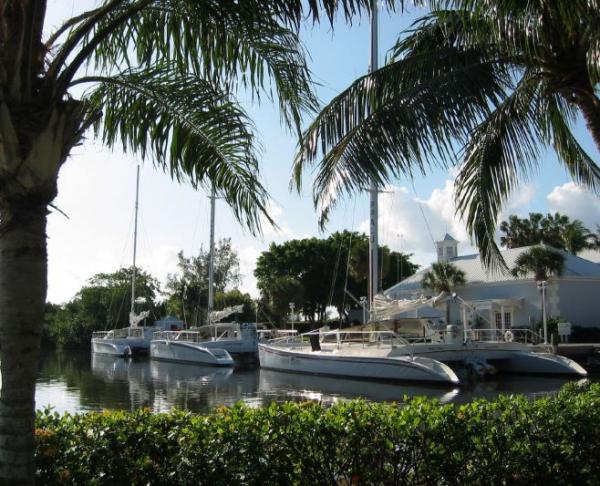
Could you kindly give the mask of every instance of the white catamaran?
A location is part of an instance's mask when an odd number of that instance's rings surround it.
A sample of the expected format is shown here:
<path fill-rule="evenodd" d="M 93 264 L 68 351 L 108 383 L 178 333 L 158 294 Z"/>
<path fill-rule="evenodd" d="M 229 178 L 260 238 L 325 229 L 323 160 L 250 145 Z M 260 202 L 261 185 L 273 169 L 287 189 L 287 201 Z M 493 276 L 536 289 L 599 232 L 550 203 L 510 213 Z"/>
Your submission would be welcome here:
<path fill-rule="evenodd" d="M 209 264 L 208 287 L 208 322 L 206 326 L 179 331 L 165 331 L 156 333 L 150 345 L 150 355 L 152 359 L 167 361 L 223 366 L 231 366 L 235 364 L 230 354 L 255 356 L 257 349 L 258 338 L 255 324 L 221 323 L 215 322 L 243 311 L 241 306 L 235 306 L 217 312 L 213 311 L 214 303 L 214 239 L 216 194 L 214 188 L 211 192 Z"/>

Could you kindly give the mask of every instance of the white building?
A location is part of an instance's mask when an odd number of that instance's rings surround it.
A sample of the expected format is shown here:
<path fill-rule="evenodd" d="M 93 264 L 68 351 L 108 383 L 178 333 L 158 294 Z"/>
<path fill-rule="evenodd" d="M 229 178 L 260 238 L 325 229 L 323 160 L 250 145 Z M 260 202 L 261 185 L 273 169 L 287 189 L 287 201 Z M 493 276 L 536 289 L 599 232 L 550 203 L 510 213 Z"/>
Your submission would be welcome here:
<path fill-rule="evenodd" d="M 508 273 L 493 273 L 485 270 L 478 254 L 458 256 L 458 242 L 447 233 L 442 241 L 437 242 L 438 261 L 449 261 L 465 273 L 466 285 L 455 289 L 456 294 L 468 304 L 465 306 L 457 304 L 452 306 L 451 319 L 452 323 L 465 321 L 472 326 L 478 319 L 483 320 L 485 325 L 501 329 L 513 327 L 517 328 L 530 327 L 541 320 L 541 296 L 533 276 L 526 278 L 516 278 Z M 560 250 L 556 250 L 564 255 L 565 261 L 562 277 L 549 278 L 547 293 L 547 311 L 549 317 L 560 317 L 570 322 L 575 326 L 588 327 L 600 327 L 600 265 L 591 261 Z M 423 274 L 430 268 L 426 268 L 386 290 L 383 294 L 393 299 L 414 299 L 424 295 L 432 297 L 433 291 L 420 287 Z M 445 309 L 426 307 L 397 317 L 444 318 Z M 509 269 L 514 267 L 517 256 L 529 247 L 501 251 L 502 255 Z"/>

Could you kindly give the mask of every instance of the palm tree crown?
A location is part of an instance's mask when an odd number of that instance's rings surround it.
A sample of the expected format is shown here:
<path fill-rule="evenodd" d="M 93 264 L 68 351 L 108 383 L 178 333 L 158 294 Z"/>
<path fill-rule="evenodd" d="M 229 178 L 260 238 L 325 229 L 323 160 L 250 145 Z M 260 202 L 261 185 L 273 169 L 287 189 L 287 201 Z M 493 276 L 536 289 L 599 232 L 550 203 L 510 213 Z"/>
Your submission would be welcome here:
<path fill-rule="evenodd" d="M 595 90 L 600 80 L 600 0 L 558 0 L 551 2 L 525 2 L 510 0 L 442 0 L 431 2 L 432 12 L 416 23 L 413 29 L 399 39 L 386 66 L 358 80 L 329 103 L 307 129 L 295 163 L 295 182 L 300 187 L 302 173 L 307 166 L 318 163 L 313 195 L 324 221 L 339 195 L 368 187 L 371 180 L 381 185 L 398 176 L 412 177 L 432 167 L 460 163 L 460 171 L 456 180 L 456 202 L 486 266 L 506 268 L 494 239 L 497 217 L 506 198 L 537 169 L 544 151 L 551 148 L 575 181 L 597 192 L 600 187 L 600 169 L 577 141 L 571 129 L 578 114 L 583 115 L 590 133 L 600 149 L 600 101 Z"/>
<path fill-rule="evenodd" d="M 520 218 L 515 215 L 510 215 L 507 221 L 502 221 L 499 228 L 503 234 L 500 239 L 501 245 L 507 248 L 515 248 L 543 243 L 559 249 L 563 249 L 572 254 L 578 254 L 581 250 L 597 248 L 597 237 L 588 230 L 579 219 L 571 220 L 568 216 L 557 213 L 544 216 L 540 213 L 530 213 L 528 218 Z"/>
<path fill-rule="evenodd" d="M 451 293 L 455 287 L 465 285 L 466 282 L 465 273 L 450 262 L 439 262 L 437 263 L 433 263 L 430 270 L 426 271 L 423 275 L 421 282 L 422 287 L 430 289 L 436 292 L 442 292 Z"/>
<path fill-rule="evenodd" d="M 515 262 L 515 266 L 511 270 L 511 274 L 516 277 L 524 277 L 533 274 L 535 281 L 543 281 L 552 276 L 561 276 L 564 268 L 565 258 L 561 253 L 551 248 L 541 245 L 530 248 L 518 256 Z"/>

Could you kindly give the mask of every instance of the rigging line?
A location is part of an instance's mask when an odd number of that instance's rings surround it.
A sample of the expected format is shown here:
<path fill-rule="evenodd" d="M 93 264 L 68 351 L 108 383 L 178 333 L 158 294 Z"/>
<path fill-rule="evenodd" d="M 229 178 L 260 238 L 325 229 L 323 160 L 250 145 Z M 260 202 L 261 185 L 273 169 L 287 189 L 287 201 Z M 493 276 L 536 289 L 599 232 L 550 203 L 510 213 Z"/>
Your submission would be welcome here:
<path fill-rule="evenodd" d="M 415 200 L 417 203 L 424 221 L 427 230 L 434 247 L 435 249 L 436 244 L 435 239 L 433 235 L 427 219 L 423 210 L 422 205 L 419 199 L 414 186 L 414 182 L 411 183 L 411 184 L 413 192 L 415 196 Z"/>
<path fill-rule="evenodd" d="M 134 212 L 132 212 L 127 231 L 127 236 L 124 240 L 123 248 L 121 253 L 121 257 L 119 263 L 119 268 L 123 268 L 123 263 L 125 259 L 125 254 L 127 249 L 129 238 L 129 234 L 132 232 L 134 216 Z M 111 291 L 111 296 L 109 302 L 107 319 L 105 323 L 105 331 L 107 330 L 113 317 L 112 312 L 113 308 L 113 304 L 115 300 L 115 293 Z M 117 319 L 114 320 L 115 326 L 121 309 L 122 303 L 117 314 Z"/>
<path fill-rule="evenodd" d="M 329 298 L 327 307 L 332 305 L 333 298 L 335 290 L 335 282 L 336 284 L 339 269 L 339 265 L 343 243 L 343 238 L 340 238 L 340 243 L 337 251 L 336 260 L 334 267 L 330 289 Z M 344 204 L 344 215 L 342 220 L 345 224 L 346 219 L 347 209 L 347 204 Z"/>
<path fill-rule="evenodd" d="M 352 215 L 352 220 L 351 229 L 348 247 L 348 252 L 347 256 L 345 277 L 344 286 L 344 291 L 342 295 L 342 307 L 341 305 L 342 312 L 345 308 L 345 305 L 349 273 L 350 263 L 351 248 L 355 222 L 356 198 L 354 200 Z M 340 328 L 342 321 L 343 317 L 344 316 L 340 315 Z"/>

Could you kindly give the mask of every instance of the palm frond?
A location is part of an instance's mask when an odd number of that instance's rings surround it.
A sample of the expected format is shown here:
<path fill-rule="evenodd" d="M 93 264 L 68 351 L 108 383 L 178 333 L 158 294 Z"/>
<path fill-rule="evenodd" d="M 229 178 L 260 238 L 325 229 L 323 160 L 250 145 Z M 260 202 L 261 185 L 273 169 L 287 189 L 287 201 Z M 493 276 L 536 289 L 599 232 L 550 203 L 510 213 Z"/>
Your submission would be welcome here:
<path fill-rule="evenodd" d="M 543 131 L 535 109 L 539 104 L 540 92 L 538 84 L 527 73 L 513 92 L 476 130 L 466 148 L 466 158 L 456 180 L 456 201 L 457 209 L 466 220 L 467 229 L 473 236 L 478 247 L 485 266 L 497 271 L 507 269 L 494 238 L 498 215 L 504 202 L 515 187 L 530 175 L 532 170 L 537 167 L 541 140 L 543 143 Z"/>
<path fill-rule="evenodd" d="M 568 122 L 575 122 L 575 112 L 558 95 L 544 97 L 541 113 L 545 114 L 544 127 L 547 140 L 554 147 L 559 159 L 565 166 L 573 179 L 593 192 L 598 193 L 600 189 L 600 168 L 581 146 L 573 134 Z"/>
<path fill-rule="evenodd" d="M 131 7 L 128 2 L 123 2 L 98 20 L 91 31 L 82 40 L 82 50 L 92 48 L 86 61 L 97 71 L 103 74 L 110 74 L 116 66 L 125 66 L 131 69 L 154 64 L 162 60 L 167 60 L 184 73 L 190 72 L 224 85 L 229 89 L 236 87 L 247 90 L 259 99 L 262 92 L 279 100 L 283 122 L 299 131 L 302 113 L 316 110 L 317 102 L 312 90 L 312 80 L 305 61 L 306 55 L 296 33 L 279 23 L 277 6 L 266 2 L 236 2 L 173 0 L 151 1 L 134 15 L 124 17 Z M 73 67 L 67 65 L 62 76 L 73 76 Z M 115 25 L 116 19 L 124 19 Z"/>
<path fill-rule="evenodd" d="M 89 81 L 99 82 L 87 98 L 92 109 L 103 111 L 103 116 L 96 124 L 96 131 L 110 148 L 120 144 L 124 150 L 138 153 L 143 159 L 151 156 L 153 162 L 179 180 L 186 178 L 195 186 L 201 183 L 212 184 L 232 208 L 238 220 L 252 231 L 259 230 L 261 213 L 268 218 L 266 210 L 267 194 L 260 182 L 252 123 L 232 97 L 218 86 L 191 75 L 183 75 L 169 63 L 138 70 L 129 70 L 111 77 L 91 77 Z"/>
<path fill-rule="evenodd" d="M 444 166 L 457 160 L 451 140 L 466 138 L 476 123 L 488 114 L 490 105 L 497 103 L 505 88 L 505 74 L 496 69 L 493 62 L 481 62 L 483 53 L 479 50 L 464 51 L 448 48 L 432 56 L 425 54 L 398 60 L 358 80 L 328 104 L 304 133 L 303 142 L 295 157 L 293 185 L 300 190 L 303 174 L 320 159 L 314 184 L 313 197 L 323 222 L 339 197 L 367 187 L 371 180 L 381 185 L 394 177 L 402 176 L 411 177 L 434 165 Z"/>

